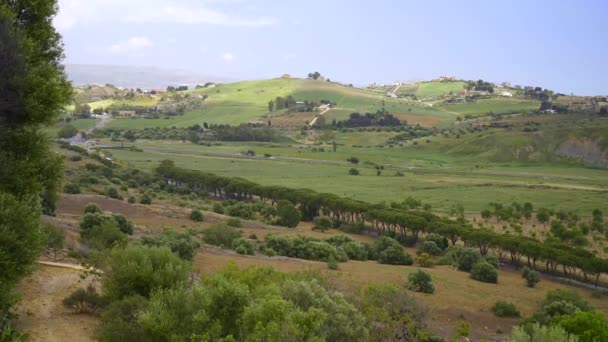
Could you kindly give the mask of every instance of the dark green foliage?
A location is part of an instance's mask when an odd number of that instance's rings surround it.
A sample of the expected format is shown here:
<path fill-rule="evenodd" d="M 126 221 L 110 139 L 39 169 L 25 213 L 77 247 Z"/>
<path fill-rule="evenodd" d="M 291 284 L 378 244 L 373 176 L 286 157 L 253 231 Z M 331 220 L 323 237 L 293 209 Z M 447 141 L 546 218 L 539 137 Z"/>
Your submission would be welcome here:
<path fill-rule="evenodd" d="M 122 214 L 112 214 L 112 216 L 118 227 L 121 232 L 128 235 L 132 235 L 134 230 L 134 224 L 130 221 L 125 218 Z"/>
<path fill-rule="evenodd" d="M 327 217 L 315 217 L 313 220 L 314 226 L 315 224 L 314 228 L 323 232 L 331 228 L 332 224 L 331 220 Z"/>
<path fill-rule="evenodd" d="M 351 175 L 356 176 L 360 174 L 358 169 L 352 168 L 350 169 L 349 170 L 349 175 Z"/>
<path fill-rule="evenodd" d="M 251 255 L 255 254 L 255 246 L 252 242 L 242 238 L 241 238 L 234 240 L 233 245 L 236 252 L 243 255 Z"/>
<path fill-rule="evenodd" d="M 497 316 L 500 317 L 520 317 L 520 312 L 519 312 L 514 304 L 505 302 L 506 301 L 497 301 L 492 308 L 493 313 Z"/>
<path fill-rule="evenodd" d="M 78 129 L 76 129 L 73 125 L 69 124 L 68 124 L 66 125 L 65 125 L 58 131 L 57 136 L 59 138 L 63 138 L 65 139 L 70 138 L 78 134 Z"/>
<path fill-rule="evenodd" d="M 113 187 L 107 187 L 105 191 L 106 196 L 107 196 L 114 199 L 120 199 L 120 195 L 117 189 Z"/>
<path fill-rule="evenodd" d="M 172 229 L 164 229 L 160 236 L 146 237 L 142 237 L 141 243 L 146 246 L 167 247 L 174 253 L 184 260 L 192 261 L 196 250 L 200 247 L 200 243 L 196 239 L 193 232 L 178 232 Z"/>
<path fill-rule="evenodd" d="M 301 215 L 299 211 L 291 202 L 284 200 L 278 202 L 277 209 L 277 214 L 279 218 L 277 222 L 278 224 L 286 226 L 291 228 L 295 227 L 299 223 L 301 219 Z"/>
<path fill-rule="evenodd" d="M 352 241 L 341 245 L 342 250 L 345 252 L 349 259 L 355 260 L 359 260 L 364 261 L 368 259 L 368 249 L 363 243 Z"/>
<path fill-rule="evenodd" d="M 437 256 L 441 254 L 442 253 L 442 249 L 437 246 L 437 244 L 433 241 L 424 241 L 420 246 L 419 251 L 433 256 Z"/>
<path fill-rule="evenodd" d="M 215 202 L 213 206 L 213 212 L 220 214 L 224 214 L 225 213 L 224 206 L 220 203 Z"/>
<path fill-rule="evenodd" d="M 473 266 L 481 260 L 481 255 L 478 250 L 470 248 L 465 248 L 462 252 L 458 259 L 458 270 L 469 272 L 472 270 Z"/>
<path fill-rule="evenodd" d="M 98 313 L 102 310 L 106 303 L 105 299 L 97 293 L 96 289 L 90 284 L 86 289 L 82 288 L 77 289 L 69 296 L 63 299 L 62 303 L 66 307 L 73 310 L 77 313 Z"/>
<path fill-rule="evenodd" d="M 107 221 L 93 227 L 89 230 L 85 232 L 81 232 L 82 240 L 91 246 L 99 250 L 110 248 L 123 245 L 127 242 L 127 237 L 118 227 L 114 222 Z"/>
<path fill-rule="evenodd" d="M 146 205 L 150 205 L 152 202 L 152 198 L 147 194 L 143 194 L 140 199 L 140 203 Z"/>
<path fill-rule="evenodd" d="M 130 195 L 128 198 L 128 202 L 129 204 L 133 204 L 136 203 L 136 199 L 135 196 Z"/>
<path fill-rule="evenodd" d="M 202 222 L 203 220 L 203 213 L 198 209 L 194 209 L 191 211 L 190 218 L 191 220 L 197 222 Z"/>
<path fill-rule="evenodd" d="M 389 247 L 378 254 L 378 262 L 383 264 L 402 265 L 412 265 L 413 263 L 412 257 L 400 246 L 398 247 Z"/>
<path fill-rule="evenodd" d="M 149 337 L 145 335 L 141 326 L 137 320 L 138 314 L 147 308 L 147 299 L 138 295 L 132 295 L 113 302 L 106 307 L 102 314 L 102 321 L 99 333 L 99 339 L 103 342 L 109 342 L 125 340 L 136 342 L 144 342 L 149 341 Z"/>
<path fill-rule="evenodd" d="M 540 280 L 540 274 L 538 271 L 525 267 L 522 270 L 522 277 L 527 280 L 526 281 L 528 287 L 535 287 L 536 285 Z"/>
<path fill-rule="evenodd" d="M 333 270 L 337 270 L 338 268 L 338 262 L 335 257 L 331 256 L 327 262 L 327 265 L 329 269 Z"/>
<path fill-rule="evenodd" d="M 442 251 L 444 251 L 448 248 L 449 244 L 448 239 L 444 236 L 440 235 L 436 233 L 431 233 L 425 237 L 424 241 L 431 241 L 435 243 Z"/>
<path fill-rule="evenodd" d="M 64 186 L 64 193 L 71 194 L 79 194 L 81 193 L 81 189 L 79 185 L 75 183 L 69 183 Z"/>
<path fill-rule="evenodd" d="M 432 279 L 430 274 L 422 270 L 416 270 L 418 271 L 408 274 L 408 288 L 413 291 L 431 294 L 434 292 L 434 286 L 432 282 Z"/>
<path fill-rule="evenodd" d="M 496 269 L 492 265 L 487 262 L 482 260 L 478 262 L 474 265 L 471 270 L 471 278 L 482 282 L 491 283 L 497 283 L 498 277 L 498 273 Z"/>
<path fill-rule="evenodd" d="M 185 284 L 189 276 L 191 268 L 189 264 L 182 260 L 169 249 L 165 247 L 134 246 L 123 248 L 114 249 L 108 253 L 107 261 L 102 267 L 104 274 L 102 281 L 104 295 L 112 300 L 116 300 L 135 295 L 149 297 L 153 290 L 173 288 L 181 284 Z"/>
<path fill-rule="evenodd" d="M 577 292 L 570 290 L 555 289 L 548 292 L 545 299 L 542 304 L 542 307 L 546 307 L 554 303 L 562 301 L 567 302 L 571 304 L 579 310 L 584 311 L 589 311 L 594 310 L 589 303 L 583 299 L 581 295 Z"/>
<path fill-rule="evenodd" d="M 203 240 L 205 243 L 229 249 L 233 248 L 235 240 L 241 237 L 241 232 L 232 227 L 226 225 L 218 224 L 203 231 L 204 236 Z"/>
<path fill-rule="evenodd" d="M 555 324 L 563 328 L 565 331 L 578 337 L 580 342 L 585 342 L 608 341 L 608 321 L 602 313 L 598 312 L 590 312 L 578 311 L 573 314 L 557 318 Z"/>
<path fill-rule="evenodd" d="M 229 225 L 227 226 L 238 228 L 242 226 L 241 220 L 237 218 L 230 218 L 226 221 L 226 225 Z"/>
<path fill-rule="evenodd" d="M 251 219 L 253 218 L 255 213 L 251 205 L 246 203 L 238 202 L 234 204 L 226 207 L 225 213 L 230 216 L 238 217 L 246 219 Z"/>
<path fill-rule="evenodd" d="M 94 203 L 90 203 L 86 205 L 84 209 L 84 213 L 102 213 L 101 209 L 95 204 Z"/>

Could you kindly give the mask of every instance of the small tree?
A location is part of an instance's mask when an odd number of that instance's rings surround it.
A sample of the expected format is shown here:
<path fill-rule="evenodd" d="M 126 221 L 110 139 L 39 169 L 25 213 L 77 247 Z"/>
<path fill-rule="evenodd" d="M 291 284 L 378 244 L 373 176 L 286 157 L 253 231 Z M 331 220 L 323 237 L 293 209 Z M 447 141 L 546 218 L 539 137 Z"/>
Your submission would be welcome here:
<path fill-rule="evenodd" d="M 434 286 L 432 282 L 432 278 L 430 274 L 421 270 L 412 273 L 408 275 L 408 288 L 413 291 L 418 292 L 426 293 L 430 294 L 434 292 Z"/>
<path fill-rule="evenodd" d="M 114 199 L 119 199 L 120 197 L 119 193 L 117 189 L 113 187 L 108 187 L 105 192 L 106 196 L 107 196 Z"/>
<path fill-rule="evenodd" d="M 424 253 L 420 253 L 416 258 L 416 263 L 422 267 L 432 267 L 434 263 L 432 258 L 429 254 L 422 252 Z"/>
<path fill-rule="evenodd" d="M 520 317 L 520 312 L 519 312 L 514 304 L 505 302 L 506 301 L 497 301 L 492 308 L 493 313 L 497 316 L 500 317 Z"/>
<path fill-rule="evenodd" d="M 329 269 L 333 270 L 337 270 L 338 268 L 338 262 L 336 258 L 332 255 L 333 256 L 330 256 L 328 261 L 327 264 Z"/>
<path fill-rule="evenodd" d="M 79 185 L 75 183 L 69 183 L 64 186 L 64 193 L 71 194 L 79 194 L 81 193 L 81 189 Z"/>
<path fill-rule="evenodd" d="M 295 227 L 299 223 L 301 219 L 301 215 L 299 210 L 290 202 L 286 200 L 280 200 L 277 206 L 278 223 L 291 228 Z"/>
<path fill-rule="evenodd" d="M 315 217 L 313 220 L 314 226 L 315 224 L 314 229 L 320 230 L 320 231 L 324 232 L 331 228 L 332 224 L 331 220 L 329 218 L 325 217 Z"/>
<path fill-rule="evenodd" d="M 483 260 L 476 263 L 471 270 L 471 278 L 482 282 L 491 283 L 497 283 L 498 275 L 497 270 L 490 264 Z"/>
<path fill-rule="evenodd" d="M 348 158 L 347 161 L 353 164 L 357 164 L 359 163 L 359 159 L 358 158 L 353 156 L 353 157 Z"/>
<path fill-rule="evenodd" d="M 87 213 L 102 213 L 101 209 L 94 203 L 90 203 L 85 206 L 84 211 L 85 215 Z"/>
<path fill-rule="evenodd" d="M 194 209 L 191 211 L 190 218 L 191 220 L 197 222 L 202 222 L 203 220 L 203 213 L 198 209 Z"/>
<path fill-rule="evenodd" d="M 69 124 L 68 124 L 64 126 L 58 131 L 57 136 L 60 138 L 67 139 L 72 137 L 78 134 L 78 129 L 76 129 L 73 125 Z"/>
<path fill-rule="evenodd" d="M 356 176 L 360 174 L 359 172 L 360 171 L 354 168 L 351 168 L 349 171 L 349 175 L 351 175 Z"/>
<path fill-rule="evenodd" d="M 140 203 L 146 205 L 150 205 L 152 203 L 152 199 L 151 198 L 148 194 L 144 194 L 140 199 Z"/>
<path fill-rule="evenodd" d="M 526 278 L 527 286 L 532 288 L 536 286 L 536 285 L 540 280 L 540 274 L 538 271 L 531 269 L 527 267 L 524 267 L 522 271 L 522 276 L 525 280 Z"/>

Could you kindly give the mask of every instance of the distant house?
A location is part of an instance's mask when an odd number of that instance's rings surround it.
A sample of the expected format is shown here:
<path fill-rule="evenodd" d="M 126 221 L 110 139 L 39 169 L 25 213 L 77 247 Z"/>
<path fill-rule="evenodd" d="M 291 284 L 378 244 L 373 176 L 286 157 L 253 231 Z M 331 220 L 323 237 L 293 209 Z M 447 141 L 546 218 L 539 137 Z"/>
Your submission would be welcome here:
<path fill-rule="evenodd" d="M 510 92 L 502 91 L 504 92 L 500 92 L 499 95 L 505 97 L 511 97 L 514 95 Z"/>
<path fill-rule="evenodd" d="M 440 76 L 438 80 L 441 82 L 448 82 L 455 81 L 456 79 L 456 77 L 452 76 Z"/>
<path fill-rule="evenodd" d="M 289 74 L 284 74 L 279 78 L 286 79 L 290 79 L 291 77 L 291 75 Z"/>
<path fill-rule="evenodd" d="M 136 112 L 134 111 L 119 111 L 118 114 L 119 117 L 133 117 L 137 116 Z"/>

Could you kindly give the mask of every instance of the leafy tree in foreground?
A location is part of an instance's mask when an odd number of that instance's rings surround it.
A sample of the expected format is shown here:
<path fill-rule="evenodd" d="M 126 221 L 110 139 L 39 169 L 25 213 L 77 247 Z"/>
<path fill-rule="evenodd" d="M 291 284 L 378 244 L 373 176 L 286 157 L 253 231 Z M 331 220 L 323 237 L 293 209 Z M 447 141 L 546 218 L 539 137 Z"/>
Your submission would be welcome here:
<path fill-rule="evenodd" d="M 71 95 L 71 87 L 65 76 L 61 62 L 63 55 L 59 34 L 55 31 L 51 20 L 57 10 L 55 1 L 1 0 L 0 5 L 0 102 L 0 252 L 0 330 L 0 334 L 13 329 L 6 325 L 10 305 L 14 302 L 13 287 L 30 269 L 45 243 L 39 219 L 41 212 L 53 213 L 62 174 L 60 157 L 50 152 L 46 136 L 41 127 L 53 123 L 68 102 Z"/>

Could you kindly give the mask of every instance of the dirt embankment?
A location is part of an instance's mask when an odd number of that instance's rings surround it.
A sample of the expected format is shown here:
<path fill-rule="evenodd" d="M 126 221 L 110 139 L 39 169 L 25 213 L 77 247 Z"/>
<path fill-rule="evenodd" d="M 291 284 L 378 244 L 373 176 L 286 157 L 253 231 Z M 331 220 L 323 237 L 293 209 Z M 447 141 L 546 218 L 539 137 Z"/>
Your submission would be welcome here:
<path fill-rule="evenodd" d="M 573 138 L 566 141 L 559 146 L 556 152 L 556 154 L 562 157 L 570 158 L 578 160 L 586 165 L 604 167 L 608 167 L 608 151 L 604 151 L 599 144 L 595 141 L 587 139 L 579 139 Z"/>

